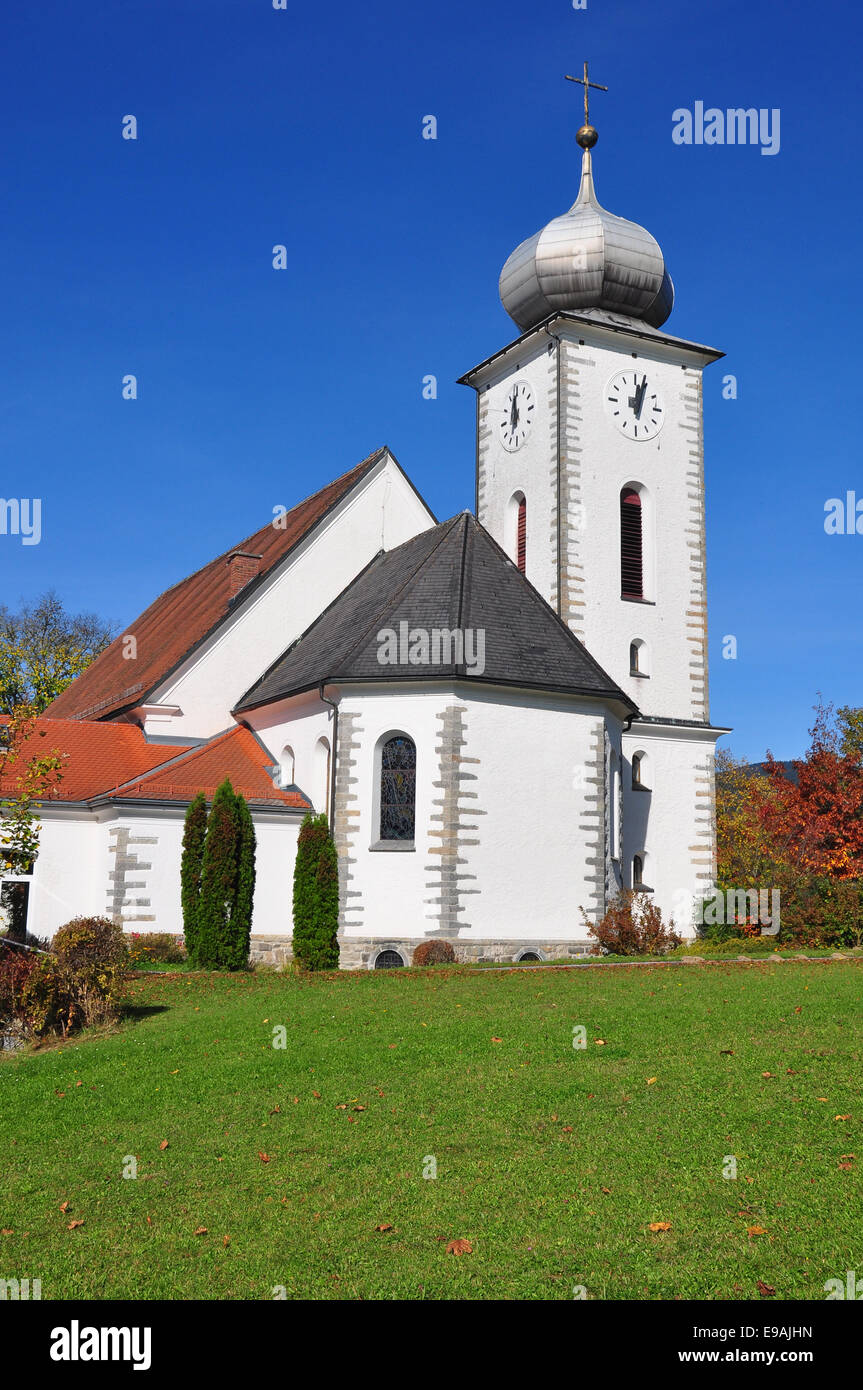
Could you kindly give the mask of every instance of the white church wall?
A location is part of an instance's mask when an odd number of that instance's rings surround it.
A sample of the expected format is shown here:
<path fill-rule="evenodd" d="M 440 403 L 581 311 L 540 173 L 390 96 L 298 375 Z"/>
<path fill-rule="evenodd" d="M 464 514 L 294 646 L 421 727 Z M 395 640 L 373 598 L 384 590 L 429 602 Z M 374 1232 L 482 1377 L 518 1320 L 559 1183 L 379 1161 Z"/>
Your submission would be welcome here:
<path fill-rule="evenodd" d="M 653 890 L 652 897 L 667 919 L 673 917 L 678 931 L 689 938 L 695 934 L 692 922 L 694 901 L 712 882 L 714 840 L 712 798 L 714 740 L 694 737 L 691 730 L 672 732 L 637 723 L 623 738 L 624 772 L 624 818 L 623 831 L 625 883 L 631 886 L 633 857 L 638 854 L 644 858 L 644 882 Z M 642 790 L 633 790 L 631 774 L 632 758 L 637 753 L 645 754 L 642 764 Z"/>
<path fill-rule="evenodd" d="M 289 748 L 293 755 L 294 783 L 311 802 L 315 812 L 329 812 L 329 786 L 326 774 L 326 759 L 321 753 L 322 742 L 331 751 L 333 738 L 333 709 L 321 701 L 316 690 L 302 695 L 247 712 L 243 717 L 270 753 L 274 763 L 284 767 L 284 751 Z"/>
<path fill-rule="evenodd" d="M 391 549 L 433 525 L 434 519 L 388 455 L 361 484 L 352 490 L 313 533 L 299 544 L 290 560 L 274 572 L 211 638 L 204 642 L 154 694 L 150 702 L 179 707 L 182 713 L 169 720 L 151 717 L 145 723 L 145 732 L 168 736 L 209 737 L 231 726 L 230 710 L 251 685 L 317 617 L 381 549 Z"/>
<path fill-rule="evenodd" d="M 554 330 L 562 340 L 559 368 L 557 345 L 542 332 L 527 344 L 515 344 L 485 369 L 479 382 L 479 519 L 502 546 L 512 554 L 511 497 L 519 489 L 527 499 L 526 575 L 550 603 L 557 608 L 557 484 L 560 471 L 564 505 L 560 526 L 560 547 L 564 570 L 561 600 L 563 616 L 591 653 L 645 713 L 670 718 L 707 719 L 706 595 L 704 591 L 703 452 L 701 405 L 701 359 L 696 351 L 586 324 L 559 323 Z M 616 427 L 606 407 L 607 386 L 617 371 L 642 370 L 664 401 L 664 426 L 653 440 L 628 439 Z M 645 602 L 621 599 L 619 497 L 625 486 L 635 486 L 643 498 Z M 519 379 L 529 382 L 536 399 L 537 420 L 525 443 L 514 453 L 507 452 L 497 430 L 508 392 Z M 632 640 L 646 643 L 650 680 L 630 677 L 629 650 Z"/>
<path fill-rule="evenodd" d="M 156 809 L 106 808 L 98 812 L 69 809 L 43 809 L 39 854 L 30 894 L 28 931 L 49 939 L 60 926 L 77 915 L 119 915 L 127 932 L 183 934 L 180 898 L 180 867 L 185 806 Z M 290 936 L 292 932 L 291 907 L 293 872 L 300 816 L 253 810 L 257 841 L 256 864 L 257 870 L 252 929 L 254 935 Z"/>
<path fill-rule="evenodd" d="M 477 518 L 515 561 L 515 535 L 511 502 L 516 493 L 524 493 L 526 504 L 525 575 L 551 605 L 556 605 L 557 586 L 554 539 L 556 508 L 556 484 L 551 462 L 557 450 L 556 369 L 554 354 L 548 352 L 548 339 L 541 337 L 502 362 L 490 378 L 488 389 L 479 396 L 479 478 Z M 505 402 L 511 386 L 518 380 L 529 384 L 535 403 L 534 418 L 528 437 L 519 449 L 509 453 L 500 439 L 499 426 L 505 415 Z"/>
<path fill-rule="evenodd" d="M 605 871 L 604 711 L 595 703 L 462 686 L 455 689 L 372 691 L 344 695 L 340 704 L 340 758 L 350 765 L 351 788 L 347 800 L 338 806 L 337 838 L 348 837 L 342 853 L 348 862 L 345 938 L 416 939 L 445 927 L 465 942 L 503 939 L 584 941 L 587 935 L 578 909 L 601 910 Z M 406 733 L 417 745 L 415 849 L 373 849 L 378 840 L 375 751 L 388 733 Z M 446 804 L 446 767 L 455 761 L 464 775 L 454 819 Z M 449 888 L 440 869 L 448 829 L 458 849 Z M 610 718 L 613 746 L 620 747 L 619 722 Z M 456 726 L 459 735 L 450 751 L 447 730 Z"/>
<path fill-rule="evenodd" d="M 463 872 L 476 875 L 479 896 L 465 896 L 465 918 L 471 925 L 460 937 L 518 938 L 527 941 L 586 941 L 587 935 L 580 908 L 595 916 L 605 870 L 604 712 L 598 704 L 540 696 L 533 692 L 506 692 L 490 696 L 476 694 L 467 699 L 468 754 L 476 760 L 477 806 L 485 813 L 476 819 L 478 843 L 465 847 Z M 613 745 L 619 750 L 619 723 L 609 718 Z"/>

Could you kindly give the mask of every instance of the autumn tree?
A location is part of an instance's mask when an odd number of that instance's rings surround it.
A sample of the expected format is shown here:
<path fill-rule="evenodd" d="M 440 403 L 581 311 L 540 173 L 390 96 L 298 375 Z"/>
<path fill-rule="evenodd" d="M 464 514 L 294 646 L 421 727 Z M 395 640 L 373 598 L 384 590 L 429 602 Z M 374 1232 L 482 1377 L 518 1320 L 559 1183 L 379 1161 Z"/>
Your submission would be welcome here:
<path fill-rule="evenodd" d="M 70 614 L 66 612 L 60 599 L 54 591 L 49 591 L 34 602 L 22 604 L 16 613 L 0 603 L 0 712 L 11 713 L 20 707 L 39 714 L 78 676 L 113 639 L 113 626 L 91 613 Z"/>

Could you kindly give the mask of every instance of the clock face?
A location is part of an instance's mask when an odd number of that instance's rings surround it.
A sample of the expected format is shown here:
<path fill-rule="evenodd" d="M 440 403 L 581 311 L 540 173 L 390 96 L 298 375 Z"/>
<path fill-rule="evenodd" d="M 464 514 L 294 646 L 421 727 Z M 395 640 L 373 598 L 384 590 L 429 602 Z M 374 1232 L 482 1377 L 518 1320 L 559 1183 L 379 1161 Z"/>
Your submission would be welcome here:
<path fill-rule="evenodd" d="M 639 442 L 651 440 L 660 432 L 664 419 L 664 407 L 662 399 L 654 385 L 642 369 L 627 370 L 616 374 L 607 385 L 605 396 L 606 408 L 613 422 L 625 436 Z"/>
<path fill-rule="evenodd" d="M 505 449 L 512 452 L 520 448 L 529 435 L 535 414 L 535 398 L 531 387 L 526 381 L 520 380 L 512 384 L 504 400 L 503 406 L 499 408 L 497 426 L 500 439 Z"/>

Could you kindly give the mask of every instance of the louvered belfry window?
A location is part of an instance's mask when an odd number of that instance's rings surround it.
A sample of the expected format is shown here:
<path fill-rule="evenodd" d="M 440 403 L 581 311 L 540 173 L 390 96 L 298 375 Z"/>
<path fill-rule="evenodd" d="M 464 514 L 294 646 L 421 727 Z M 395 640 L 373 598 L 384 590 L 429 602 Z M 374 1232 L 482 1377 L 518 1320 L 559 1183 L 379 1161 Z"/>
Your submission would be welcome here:
<path fill-rule="evenodd" d="M 517 525 L 517 568 L 525 574 L 526 558 L 526 499 L 522 495 L 518 502 Z"/>
<path fill-rule="evenodd" d="M 642 509 L 640 495 L 632 489 L 625 488 L 620 493 L 621 564 L 621 592 L 623 597 L 643 599 L 643 555 L 642 532 Z"/>
<path fill-rule="evenodd" d="M 413 841 L 415 832 L 416 747 L 412 740 L 404 736 L 394 736 L 385 742 L 381 750 L 380 799 L 380 841 Z"/>

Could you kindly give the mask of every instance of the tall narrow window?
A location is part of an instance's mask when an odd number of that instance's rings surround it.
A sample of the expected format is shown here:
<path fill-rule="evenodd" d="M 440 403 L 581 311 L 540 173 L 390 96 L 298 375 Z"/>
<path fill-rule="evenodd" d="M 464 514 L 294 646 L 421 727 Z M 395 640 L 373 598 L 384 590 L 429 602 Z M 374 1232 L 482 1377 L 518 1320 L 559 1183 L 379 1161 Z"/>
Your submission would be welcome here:
<path fill-rule="evenodd" d="M 632 863 L 632 881 L 633 889 L 637 889 L 643 886 L 643 858 L 639 855 L 634 855 Z"/>
<path fill-rule="evenodd" d="M 642 532 L 642 508 L 640 495 L 633 489 L 624 487 L 620 495 L 621 569 L 621 593 L 624 598 L 643 599 L 643 555 Z"/>
<path fill-rule="evenodd" d="M 632 773 L 632 785 L 634 789 L 642 787 L 642 764 L 643 754 L 635 753 L 632 757 L 631 763 Z"/>
<path fill-rule="evenodd" d="M 516 546 L 517 556 L 517 567 L 524 575 L 526 564 L 526 498 L 521 494 L 518 501 Z"/>
<path fill-rule="evenodd" d="M 380 796 L 380 841 L 413 841 L 415 832 L 416 746 L 411 739 L 403 735 L 397 735 L 388 739 L 383 745 L 381 751 Z"/>

